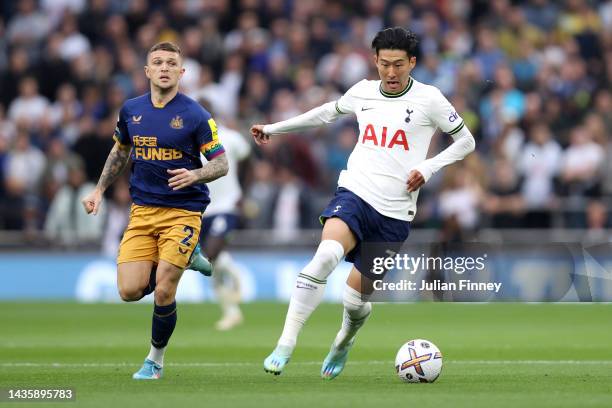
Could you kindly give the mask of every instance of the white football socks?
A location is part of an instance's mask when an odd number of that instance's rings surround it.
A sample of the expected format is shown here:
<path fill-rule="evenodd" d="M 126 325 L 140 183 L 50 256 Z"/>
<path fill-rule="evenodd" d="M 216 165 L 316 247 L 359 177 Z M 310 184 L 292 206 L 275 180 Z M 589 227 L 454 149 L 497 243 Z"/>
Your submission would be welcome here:
<path fill-rule="evenodd" d="M 153 347 L 155 346 L 151 345 L 150 351 L 147 357 L 146 358 L 150 360 L 163 367 L 163 364 L 165 351 L 167 347 L 159 348 Z"/>
<path fill-rule="evenodd" d="M 283 331 L 278 343 L 279 346 L 290 354 L 296 344 L 298 335 L 308 318 L 321 302 L 323 296 L 327 278 L 335 268 L 344 255 L 344 248 L 338 241 L 332 240 L 323 240 L 320 244 L 315 254 L 312 259 L 304 268 L 298 276 L 290 301 Z"/>
<path fill-rule="evenodd" d="M 223 250 L 219 255 L 214 263 L 214 269 L 213 276 L 215 293 L 221 307 L 224 316 L 229 315 L 233 316 L 242 314 L 239 307 L 240 299 L 240 280 L 239 273 L 229 253 Z"/>
<path fill-rule="evenodd" d="M 343 299 L 344 308 L 342 326 L 334 341 L 334 345 L 338 350 L 346 347 L 355 336 L 358 331 L 365 323 L 365 322 L 371 313 L 372 307 L 371 303 L 367 301 L 361 293 L 347 285 L 344 292 Z"/>

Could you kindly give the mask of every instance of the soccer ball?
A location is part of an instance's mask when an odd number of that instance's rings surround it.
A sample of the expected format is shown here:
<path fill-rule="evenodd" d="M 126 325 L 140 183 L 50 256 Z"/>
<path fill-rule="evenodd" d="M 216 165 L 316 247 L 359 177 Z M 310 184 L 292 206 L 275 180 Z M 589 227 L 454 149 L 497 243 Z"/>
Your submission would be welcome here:
<path fill-rule="evenodd" d="M 422 339 L 417 339 L 406 342 L 399 350 L 395 359 L 395 366 L 396 372 L 400 379 L 405 382 L 418 383 L 429 383 L 433 382 L 439 377 L 442 367 L 442 354 L 438 348 L 432 342 Z"/>

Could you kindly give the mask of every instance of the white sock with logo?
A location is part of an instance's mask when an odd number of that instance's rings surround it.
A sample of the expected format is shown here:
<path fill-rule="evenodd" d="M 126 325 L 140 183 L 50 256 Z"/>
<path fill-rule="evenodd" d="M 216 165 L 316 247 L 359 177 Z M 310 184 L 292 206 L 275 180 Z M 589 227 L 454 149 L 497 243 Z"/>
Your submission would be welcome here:
<path fill-rule="evenodd" d="M 166 347 L 161 348 L 157 348 L 152 345 L 150 346 L 150 351 L 147 357 L 146 358 L 150 360 L 163 367 L 164 357 Z"/>
<path fill-rule="evenodd" d="M 346 285 L 343 297 L 343 305 L 344 305 L 342 326 L 334 341 L 334 345 L 338 350 L 346 347 L 355 336 L 358 331 L 365 323 L 365 322 L 371 313 L 372 307 L 371 303 L 367 301 L 361 293 L 347 285 Z"/>
<path fill-rule="evenodd" d="M 319 305 L 323 296 L 327 278 L 335 268 L 344 255 L 344 248 L 338 241 L 332 240 L 323 240 L 320 244 L 315 254 L 312 259 L 301 272 L 298 276 L 290 301 L 283 331 L 278 343 L 281 348 L 290 355 L 296 344 L 298 335 L 306 321 L 312 313 Z"/>

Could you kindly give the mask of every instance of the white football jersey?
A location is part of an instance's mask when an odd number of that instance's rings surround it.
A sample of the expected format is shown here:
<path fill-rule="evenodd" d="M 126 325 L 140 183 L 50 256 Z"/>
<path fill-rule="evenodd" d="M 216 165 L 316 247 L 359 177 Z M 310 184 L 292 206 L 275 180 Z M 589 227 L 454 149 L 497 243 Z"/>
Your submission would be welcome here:
<path fill-rule="evenodd" d="M 463 121 L 450 103 L 436 87 L 424 84 L 410 78 L 407 88 L 400 94 L 393 95 L 385 93 L 381 87 L 381 81 L 362 80 L 347 91 L 336 103 L 336 110 L 342 114 L 355 113 L 359 124 L 359 139 L 348 160 L 347 169 L 342 171 L 337 186 L 347 188 L 368 203 L 383 215 L 397 219 L 411 221 L 415 216 L 418 190 L 409 194 L 407 190 L 408 173 L 426 159 L 432 136 L 438 128 L 451 135 L 461 131 L 465 127 Z"/>
<path fill-rule="evenodd" d="M 203 216 L 210 216 L 222 213 L 231 213 L 236 212 L 236 206 L 242 195 L 242 190 L 239 182 L 237 169 L 238 163 L 246 158 L 250 154 L 251 146 L 237 131 L 218 124 L 218 130 L 219 138 L 225 150 L 228 162 L 229 168 L 227 175 L 206 184 L 210 192 L 210 197 L 211 201 Z M 202 162 L 205 163 L 206 159 L 201 155 Z"/>

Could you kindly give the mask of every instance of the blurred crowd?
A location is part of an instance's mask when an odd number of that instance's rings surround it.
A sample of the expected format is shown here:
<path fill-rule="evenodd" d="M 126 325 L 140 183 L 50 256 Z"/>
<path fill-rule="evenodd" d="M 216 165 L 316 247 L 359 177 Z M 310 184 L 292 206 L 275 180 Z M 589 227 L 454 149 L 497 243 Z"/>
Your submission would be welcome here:
<path fill-rule="evenodd" d="M 43 235 L 64 244 L 98 239 L 106 225 L 115 223 L 129 203 L 125 179 L 107 194 L 106 217 L 85 217 L 79 198 L 96 183 L 110 147 L 119 108 L 125 100 L 149 91 L 143 69 L 147 49 L 160 40 L 176 41 L 183 50 L 186 71 L 181 83 L 182 91 L 193 98 L 208 100 L 217 120 L 248 137 L 250 124 L 280 121 L 338 97 L 361 78 L 377 79 L 370 43 L 376 31 L 388 26 L 403 26 L 415 32 L 421 41 L 414 78 L 439 87 L 457 109 L 476 138 L 478 151 L 435 177 L 422 189 L 415 226 L 456 228 L 467 232 L 482 228 L 587 228 L 594 231 L 610 228 L 612 188 L 612 1 L 562 0 L 489 1 L 467 0 L 347 0 L 22 0 L 0 2 L 0 230 L 22 230 L 32 237 Z M 317 227 L 317 215 L 333 193 L 339 175 L 359 135 L 354 116 L 314 131 L 274 138 L 266 148 L 258 148 L 240 174 L 245 194 L 242 204 L 244 228 L 276 229 L 288 240 L 299 229 Z M 449 136 L 435 137 L 430 155 L 449 144 Z"/>

